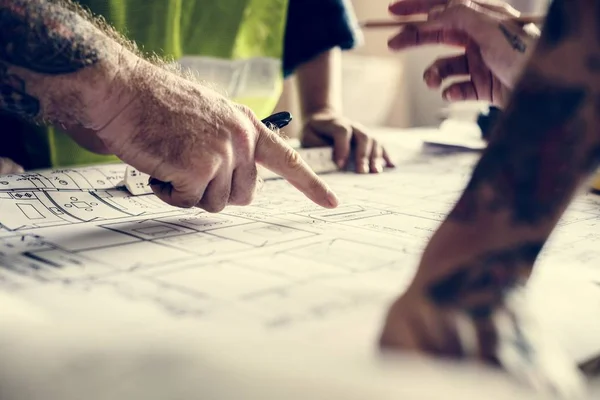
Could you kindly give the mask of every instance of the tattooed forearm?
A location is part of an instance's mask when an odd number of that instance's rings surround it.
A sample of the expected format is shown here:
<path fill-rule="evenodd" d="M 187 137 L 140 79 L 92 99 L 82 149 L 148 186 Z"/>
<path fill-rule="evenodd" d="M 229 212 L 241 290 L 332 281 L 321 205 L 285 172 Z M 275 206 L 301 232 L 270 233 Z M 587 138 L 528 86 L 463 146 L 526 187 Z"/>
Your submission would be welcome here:
<path fill-rule="evenodd" d="M 25 89 L 25 84 L 24 80 L 15 75 L 8 72 L 6 65 L 0 62 L 0 109 L 28 119 L 34 118 L 38 115 L 40 107 L 39 102 L 36 98 L 28 94 Z"/>
<path fill-rule="evenodd" d="M 436 278 L 428 278 L 426 273 L 419 274 L 420 281 L 432 286 L 431 297 L 440 302 L 446 301 L 473 313 L 473 305 L 464 299 L 477 298 L 478 306 L 496 307 L 506 291 L 532 269 L 537 255 L 578 189 L 598 167 L 600 158 L 600 136 L 596 128 L 600 119 L 600 82 L 589 66 L 588 57 L 591 52 L 598 52 L 600 45 L 595 41 L 597 29 L 595 19 L 578 13 L 592 0 L 573 0 L 573 7 L 562 0 L 554 0 L 540 40 L 502 118 L 493 130 L 488 147 L 476 166 L 469 182 L 457 203 L 426 249 L 422 266 L 436 269 Z M 515 243 L 527 243 L 530 250 L 527 257 L 518 258 L 515 252 L 524 250 L 512 248 Z M 577 39 L 590 45 L 574 44 Z"/>
<path fill-rule="evenodd" d="M 572 188 L 577 185 L 584 164 L 588 162 L 583 160 L 579 150 L 585 143 L 585 125 L 582 119 L 572 120 L 587 96 L 584 87 L 560 86 L 549 80 L 530 74 L 523 77 L 523 83 L 515 92 L 512 103 L 507 111 L 510 115 L 499 126 L 487 150 L 476 167 L 463 195 L 449 217 L 455 220 L 472 221 L 483 213 L 509 212 L 514 223 L 535 224 L 553 215 L 567 200 Z"/>
<path fill-rule="evenodd" d="M 442 306 L 452 306 L 465 311 L 474 318 L 488 318 L 491 314 L 502 302 L 506 291 L 511 289 L 525 281 L 529 274 L 530 268 L 543 247 L 543 242 L 529 242 L 503 249 L 488 252 L 458 267 L 453 273 L 432 285 L 429 290 L 432 300 Z"/>
<path fill-rule="evenodd" d="M 532 58 L 532 62 L 522 77 L 503 119 L 496 128 L 488 149 L 478 164 L 466 189 L 450 217 L 456 221 L 474 221 L 484 213 L 506 212 L 514 224 L 536 226 L 543 222 L 550 222 L 559 215 L 582 180 L 590 173 L 597 162 L 600 137 L 594 134 L 590 117 L 595 107 L 594 90 L 583 78 L 590 71 L 590 57 L 585 47 L 571 48 L 566 43 L 574 39 L 585 41 L 591 29 L 595 30 L 596 26 L 582 26 L 584 17 L 580 13 L 586 1 L 580 0 L 567 3 L 563 0 L 554 0 L 550 8 L 538 48 Z M 555 73 L 556 61 L 565 63 L 561 72 Z M 509 40 L 510 32 L 503 31 Z"/>
<path fill-rule="evenodd" d="M 500 23 L 499 28 L 500 30 L 508 42 L 509 42 L 513 49 L 521 53 L 525 53 L 527 49 L 527 46 L 523 40 L 517 35 L 513 33 L 504 25 Z"/>
<path fill-rule="evenodd" d="M 579 35 L 581 22 L 580 19 L 580 12 L 581 2 L 568 0 L 553 0 L 549 8 L 543 31 L 543 37 L 540 46 L 545 49 L 550 49 L 556 47 L 570 37 Z"/>
<path fill-rule="evenodd" d="M 84 67 L 96 63 L 100 57 L 98 47 L 88 25 L 82 25 L 78 15 L 54 3 L 42 0 L 14 0 L 0 2 L 0 24 L 3 28 L 0 32 L 0 60 L 10 64 L 40 73 L 49 74 L 63 74 L 75 72 Z"/>
<path fill-rule="evenodd" d="M 109 30 L 101 30 L 98 22 L 68 0 L 0 0 L 0 109 L 37 122 L 89 125 L 93 119 L 90 113 L 99 112 L 95 106 L 112 92 L 109 86 L 115 76 L 119 75 L 120 54 L 124 41 L 119 42 L 114 40 L 115 35 Z"/>

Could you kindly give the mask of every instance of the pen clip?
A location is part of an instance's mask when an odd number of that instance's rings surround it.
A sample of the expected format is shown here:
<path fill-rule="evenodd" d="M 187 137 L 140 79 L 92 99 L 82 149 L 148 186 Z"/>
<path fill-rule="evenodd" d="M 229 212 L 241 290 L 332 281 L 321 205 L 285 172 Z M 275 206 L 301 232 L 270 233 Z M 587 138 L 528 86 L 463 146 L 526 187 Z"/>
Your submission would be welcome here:
<path fill-rule="evenodd" d="M 267 126 L 270 130 L 280 129 L 288 125 L 292 121 L 292 117 L 291 113 L 283 111 L 285 112 L 280 112 L 272 115 L 260 121 Z"/>

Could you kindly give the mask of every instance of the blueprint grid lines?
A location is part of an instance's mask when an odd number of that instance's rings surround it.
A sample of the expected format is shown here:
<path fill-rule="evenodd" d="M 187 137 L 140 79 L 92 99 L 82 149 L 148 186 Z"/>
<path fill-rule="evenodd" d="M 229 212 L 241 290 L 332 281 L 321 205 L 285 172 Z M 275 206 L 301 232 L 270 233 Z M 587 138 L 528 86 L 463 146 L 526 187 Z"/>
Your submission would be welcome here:
<path fill-rule="evenodd" d="M 110 166 L 79 170 L 68 170 L 11 178 L 0 184 L 0 289 L 26 298 L 39 299 L 46 290 L 70 300 L 68 305 L 56 301 L 38 304 L 51 315 L 88 313 L 109 304 L 124 316 L 140 307 L 165 319 L 186 320 L 204 324 L 243 323 L 253 328 L 283 330 L 320 322 L 361 309 L 382 310 L 411 280 L 425 244 L 454 203 L 468 179 L 475 157 L 462 154 L 451 157 L 414 159 L 380 175 L 360 176 L 349 173 L 328 174 L 324 177 L 343 201 L 337 209 L 326 210 L 314 205 L 283 180 L 269 180 L 253 204 L 246 207 L 228 207 L 220 214 L 210 214 L 197 209 L 178 209 L 162 203 L 153 195 L 133 196 L 120 188 L 122 166 Z M 581 195 L 570 207 L 541 256 L 541 263 L 552 261 L 551 268 L 566 259 L 591 270 L 600 252 L 593 244 L 600 236 L 600 202 L 595 195 Z"/>

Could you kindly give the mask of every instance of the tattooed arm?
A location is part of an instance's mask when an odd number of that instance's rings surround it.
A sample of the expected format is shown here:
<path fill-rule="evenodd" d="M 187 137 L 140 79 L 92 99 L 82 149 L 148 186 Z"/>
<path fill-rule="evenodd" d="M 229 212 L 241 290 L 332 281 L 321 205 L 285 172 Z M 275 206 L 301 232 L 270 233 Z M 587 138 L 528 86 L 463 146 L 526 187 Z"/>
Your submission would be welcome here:
<path fill-rule="evenodd" d="M 473 324 L 478 341 L 474 355 L 490 361 L 504 363 L 499 350 L 503 345 L 498 335 L 497 317 L 501 314 L 509 315 L 509 328 L 515 336 L 519 330 L 519 309 L 511 309 L 507 301 L 530 274 L 537 256 L 575 193 L 597 165 L 600 154 L 600 136 L 597 129 L 600 100 L 600 76 L 595 66 L 600 53 L 600 36 L 597 19 L 599 4 L 592 0 L 553 0 L 542 35 L 522 78 L 516 88 L 503 119 L 492 135 L 489 146 L 475 168 L 469 183 L 456 205 L 431 239 L 423 255 L 419 270 L 408 292 L 392 306 L 382 337 L 382 344 L 450 355 L 466 354 L 469 349 L 462 345 L 455 318 L 458 314 L 467 317 Z M 536 347 L 536 341 L 530 337 L 530 345 Z M 522 358 L 532 353 L 521 352 Z"/>
<path fill-rule="evenodd" d="M 255 191 L 257 174 L 256 161 L 288 180 L 315 202 L 325 207 L 336 207 L 337 198 L 288 144 L 259 121 L 251 110 L 231 102 L 219 94 L 195 82 L 192 77 L 148 61 L 135 54 L 133 47 L 109 29 L 100 29 L 101 24 L 66 0 L 0 0 L 0 109 L 33 120 L 61 125 L 81 144 L 115 154 L 127 163 L 163 182 L 151 185 L 158 197 L 171 204 L 184 207 L 198 206 L 212 212 L 220 211 L 228 204 L 244 205 L 251 201 Z"/>
<path fill-rule="evenodd" d="M 128 58 L 120 58 L 121 46 L 104 35 L 87 19 L 55 1 L 0 0 L 0 109 L 10 112 L 27 119 L 52 123 L 71 125 L 74 121 L 91 128 L 101 128 L 97 115 L 108 110 L 97 110 L 97 106 L 110 95 L 110 83 L 122 76 L 134 65 L 127 65 Z"/>

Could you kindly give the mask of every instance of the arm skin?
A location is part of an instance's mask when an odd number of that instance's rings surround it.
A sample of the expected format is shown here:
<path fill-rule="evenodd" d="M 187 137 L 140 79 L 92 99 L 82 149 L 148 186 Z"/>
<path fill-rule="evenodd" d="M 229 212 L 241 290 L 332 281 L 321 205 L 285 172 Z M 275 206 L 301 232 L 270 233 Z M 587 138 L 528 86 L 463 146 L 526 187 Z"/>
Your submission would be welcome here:
<path fill-rule="evenodd" d="M 0 108 L 26 119 L 60 125 L 70 125 L 75 121 L 83 126 L 94 129 L 102 129 L 102 123 L 96 116 L 102 112 L 100 101 L 111 95 L 108 82 L 116 83 L 127 74 L 129 68 L 120 57 L 122 46 L 103 34 L 84 16 L 73 11 L 60 2 L 13 0 L 0 0 Z"/>
<path fill-rule="evenodd" d="M 334 48 L 320 54 L 312 60 L 298 67 L 296 74 L 298 85 L 301 111 L 303 119 L 315 113 L 323 111 L 328 111 L 338 114 L 342 112 L 341 83 L 341 50 L 338 48 Z"/>
<path fill-rule="evenodd" d="M 27 119 L 62 126 L 81 146 L 117 155 L 120 159 L 154 178 L 149 182 L 155 194 L 163 201 L 178 207 L 200 207 L 210 212 L 219 212 L 228 205 L 248 205 L 252 200 L 256 188 L 258 163 L 280 175 L 315 202 L 325 207 L 334 208 L 339 204 L 336 196 L 285 141 L 264 125 L 249 108 L 234 103 L 186 75 L 143 58 L 111 29 L 102 29 L 100 22 L 84 13 L 67 0 L 0 0 L 0 109 Z"/>
<path fill-rule="evenodd" d="M 600 136 L 598 131 L 600 99 L 600 76 L 597 61 L 600 57 L 600 34 L 597 17 L 600 13 L 600 3 L 590 0 L 553 0 L 540 41 L 509 103 L 506 114 L 493 133 L 489 146 L 476 167 L 469 183 L 455 207 L 432 238 L 425 251 L 414 284 L 423 289 L 434 303 L 444 307 L 451 306 L 467 312 L 475 319 L 489 317 L 493 310 L 500 306 L 507 291 L 526 280 L 541 249 L 576 192 L 598 165 L 600 153 Z"/>
<path fill-rule="evenodd" d="M 394 165 L 383 146 L 367 134 L 367 130 L 363 126 L 344 117 L 342 113 L 341 52 L 340 48 L 336 47 L 322 53 L 310 61 L 299 66 L 296 71 L 302 117 L 304 124 L 302 135 L 302 144 L 307 147 L 334 145 L 334 160 L 339 168 L 344 168 L 348 165 L 352 146 L 354 149 L 354 160 L 356 172 L 361 173 L 378 173 L 383 171 L 384 166 L 393 167 Z"/>

